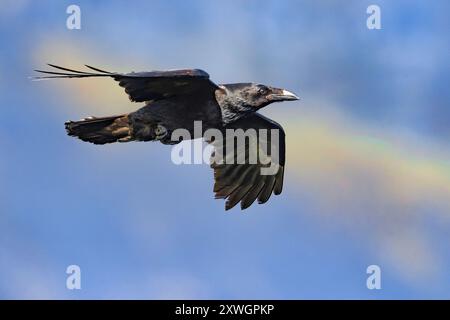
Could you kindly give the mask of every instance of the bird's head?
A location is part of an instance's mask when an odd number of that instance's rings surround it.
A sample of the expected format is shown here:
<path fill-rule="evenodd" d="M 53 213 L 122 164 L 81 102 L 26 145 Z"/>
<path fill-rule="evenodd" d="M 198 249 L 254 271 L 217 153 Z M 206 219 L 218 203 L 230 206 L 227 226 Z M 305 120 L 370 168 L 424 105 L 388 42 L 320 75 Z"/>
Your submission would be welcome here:
<path fill-rule="evenodd" d="M 297 100 L 300 98 L 290 91 L 289 91 L 260 84 L 250 83 L 239 83 L 235 84 L 227 84 L 221 86 L 228 99 L 234 100 L 235 105 L 242 105 L 243 107 L 250 108 L 255 111 L 260 109 L 274 102 L 289 101 Z"/>

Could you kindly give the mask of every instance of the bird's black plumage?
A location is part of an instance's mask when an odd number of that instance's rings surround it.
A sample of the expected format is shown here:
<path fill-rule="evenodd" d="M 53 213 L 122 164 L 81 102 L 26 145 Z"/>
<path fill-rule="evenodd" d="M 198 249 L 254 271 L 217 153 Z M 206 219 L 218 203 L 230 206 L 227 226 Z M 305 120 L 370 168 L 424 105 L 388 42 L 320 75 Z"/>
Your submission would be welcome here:
<path fill-rule="evenodd" d="M 227 199 L 226 208 L 228 210 L 240 202 L 242 210 L 247 208 L 257 199 L 260 204 L 266 202 L 272 193 L 280 194 L 282 190 L 285 160 L 285 134 L 281 126 L 273 121 L 257 113 L 259 109 L 273 102 L 299 99 L 295 95 L 285 90 L 252 83 L 244 83 L 217 85 L 212 82 L 206 72 L 200 69 L 122 73 L 115 73 L 88 66 L 91 71 L 80 71 L 49 64 L 55 71 L 35 70 L 46 75 L 34 79 L 84 78 L 95 77 L 109 77 L 118 82 L 128 95 L 131 101 L 146 103 L 143 107 L 129 114 L 99 118 L 91 117 L 77 121 L 66 121 L 66 129 L 69 135 L 78 137 L 82 140 L 96 144 L 135 141 L 152 141 L 157 140 L 165 144 L 174 144 L 180 142 L 171 140 L 172 133 L 177 129 L 185 129 L 190 133 L 192 138 L 200 138 L 193 122 L 202 121 L 202 137 L 207 129 L 216 129 L 224 134 L 223 138 L 207 141 L 214 146 L 216 155 L 219 151 L 225 160 L 238 157 L 242 158 L 243 162 L 215 161 L 211 160 L 215 180 L 214 191 L 217 198 Z M 225 147 L 228 138 L 225 134 L 227 129 L 242 130 L 248 133 L 242 149 Z M 269 174 L 262 174 L 263 170 L 271 168 L 274 163 L 275 170 Z M 278 139 L 270 140 L 274 128 L 278 133 Z M 261 142 L 267 143 L 268 149 L 261 148 Z M 277 157 L 274 156 L 272 146 L 276 146 Z M 256 155 L 256 162 L 248 161 Z M 263 134 L 263 129 L 270 134 Z M 258 143 L 253 144 L 251 138 Z"/>

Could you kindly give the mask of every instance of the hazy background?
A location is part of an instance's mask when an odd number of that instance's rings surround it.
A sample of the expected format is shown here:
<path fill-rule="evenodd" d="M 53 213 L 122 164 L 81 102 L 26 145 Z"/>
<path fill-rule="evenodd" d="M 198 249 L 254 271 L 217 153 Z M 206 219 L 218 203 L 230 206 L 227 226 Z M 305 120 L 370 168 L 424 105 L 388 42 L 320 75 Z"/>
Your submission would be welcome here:
<path fill-rule="evenodd" d="M 450 82 L 449 1 L 54 1 L 0 0 L 0 298 L 280 298 L 287 299 L 326 298 L 450 298 Z M 254 81 L 289 89 L 301 95 L 302 101 L 272 105 L 261 112 L 282 124 L 287 132 L 287 163 L 284 192 L 264 205 L 254 204 L 249 210 L 225 212 L 223 201 L 212 199 L 213 176 L 207 165 L 175 166 L 170 160 L 170 147 L 154 143 L 137 143 L 96 146 L 66 136 L 63 124 L 65 120 L 130 112 L 140 105 L 130 103 L 120 87 L 110 79 L 93 79 L 32 82 L 27 78 L 48 62 L 78 69 L 86 64 L 121 72 L 190 67 L 205 69 L 217 83 Z M 81 266 L 82 290 L 66 290 L 66 267 L 72 263 Z M 366 268 L 373 263 L 382 268 L 382 290 L 366 289 Z M 366 29 L 366 7 L 372 3 L 381 6 L 382 30 Z M 81 6 L 81 30 L 66 29 L 66 7 L 72 3 Z"/>

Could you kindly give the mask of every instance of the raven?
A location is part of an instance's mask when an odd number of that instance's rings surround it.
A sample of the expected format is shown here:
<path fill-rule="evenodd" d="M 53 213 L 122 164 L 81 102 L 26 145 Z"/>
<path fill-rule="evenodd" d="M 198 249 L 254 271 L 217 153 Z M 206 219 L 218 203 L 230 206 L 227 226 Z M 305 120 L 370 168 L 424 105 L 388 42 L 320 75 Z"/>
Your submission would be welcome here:
<path fill-rule="evenodd" d="M 218 151 L 226 150 L 224 158 L 234 160 L 244 153 L 244 161 L 211 162 L 211 166 L 214 170 L 214 192 L 216 198 L 226 199 L 225 210 L 230 209 L 240 202 L 242 209 L 247 209 L 257 198 L 259 203 L 267 202 L 272 193 L 278 195 L 282 192 L 285 160 L 285 133 L 279 124 L 261 115 L 257 111 L 271 103 L 299 99 L 296 95 L 286 90 L 255 83 L 241 83 L 217 85 L 210 80 L 206 72 L 198 69 L 121 73 L 110 72 L 86 65 L 89 71 L 79 71 L 50 64 L 49 66 L 59 70 L 48 71 L 34 70 L 47 75 L 35 77 L 33 79 L 111 77 L 124 88 L 131 101 L 146 103 L 143 107 L 134 112 L 115 116 L 101 117 L 90 117 L 77 121 L 69 121 L 64 124 L 68 135 L 77 137 L 82 140 L 96 144 L 135 141 L 159 141 L 164 144 L 175 144 L 181 141 L 172 140 L 172 133 L 178 129 L 183 129 L 192 134 L 192 138 L 199 138 L 194 127 L 195 122 L 202 121 L 202 135 L 209 129 L 216 129 L 225 132 L 230 129 L 251 131 L 243 149 L 225 148 L 222 144 L 224 139 L 212 139 L 208 141 L 214 148 L 213 156 Z M 267 150 L 272 150 L 272 144 L 276 144 L 277 157 L 276 170 L 270 174 L 262 174 L 261 169 L 267 168 L 269 163 L 274 160 L 274 155 Z M 279 133 L 277 141 L 272 142 L 266 134 L 262 134 L 263 129 L 271 132 L 276 129 Z M 251 164 L 248 160 L 252 154 L 257 154 L 257 161 Z M 256 138 L 257 144 L 250 144 L 251 137 Z M 266 143 L 267 148 L 261 149 L 261 143 Z"/>

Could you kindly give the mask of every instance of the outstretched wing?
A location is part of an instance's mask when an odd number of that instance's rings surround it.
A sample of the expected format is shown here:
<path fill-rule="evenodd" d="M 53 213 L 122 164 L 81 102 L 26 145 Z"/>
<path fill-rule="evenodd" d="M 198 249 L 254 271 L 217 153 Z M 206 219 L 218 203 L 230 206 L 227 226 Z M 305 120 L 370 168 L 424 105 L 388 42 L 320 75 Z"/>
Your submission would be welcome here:
<path fill-rule="evenodd" d="M 282 191 L 285 161 L 285 134 L 282 127 L 275 122 L 259 114 L 255 113 L 239 120 L 232 124 L 227 126 L 226 129 L 234 129 L 234 135 L 225 133 L 222 138 L 216 138 L 209 142 L 215 147 L 211 159 L 211 166 L 214 170 L 215 185 L 214 183 L 215 198 L 227 199 L 225 207 L 227 211 L 240 202 L 242 209 L 246 209 L 257 199 L 260 204 L 267 202 L 272 194 L 279 195 Z M 241 138 L 243 133 L 245 139 Z"/>
<path fill-rule="evenodd" d="M 165 71 L 135 72 L 123 74 L 110 72 L 86 65 L 86 67 L 96 72 L 79 71 L 50 64 L 48 65 L 59 70 L 57 71 L 34 70 L 48 75 L 35 77 L 34 80 L 64 78 L 110 77 L 119 82 L 120 86 L 125 88 L 125 92 L 129 95 L 130 100 L 134 102 L 142 102 L 159 100 L 175 96 L 188 95 L 197 95 L 200 91 L 203 96 L 211 96 L 218 87 L 214 83 L 209 80 L 209 76 L 205 71 L 197 69 L 189 69 Z"/>

